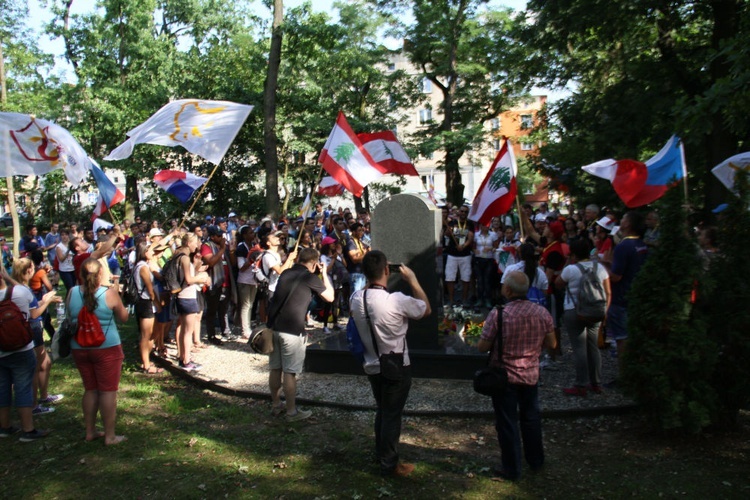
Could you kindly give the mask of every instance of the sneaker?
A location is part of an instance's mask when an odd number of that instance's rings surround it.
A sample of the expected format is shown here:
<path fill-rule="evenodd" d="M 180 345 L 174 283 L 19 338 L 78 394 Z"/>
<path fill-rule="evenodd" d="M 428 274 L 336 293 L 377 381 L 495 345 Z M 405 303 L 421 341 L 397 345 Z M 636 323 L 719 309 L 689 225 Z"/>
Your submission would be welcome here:
<path fill-rule="evenodd" d="M 330 334 L 331 332 L 331 331 L 328 327 L 324 327 L 322 331 L 325 334 Z"/>
<path fill-rule="evenodd" d="M 208 343 L 219 346 L 223 345 L 223 341 L 217 337 L 213 336 L 215 337 L 210 337 L 207 339 Z"/>
<path fill-rule="evenodd" d="M 32 415 L 36 416 L 38 415 L 42 415 L 52 413 L 56 410 L 55 409 L 51 407 L 46 407 L 38 405 L 32 411 Z"/>
<path fill-rule="evenodd" d="M 581 397 L 585 397 L 587 393 L 586 389 L 587 388 L 583 387 L 574 386 L 569 388 L 565 388 L 562 390 L 564 394 L 572 396 Z"/>
<path fill-rule="evenodd" d="M 396 466 L 392 471 L 385 472 L 381 475 L 387 476 L 398 477 L 407 477 L 414 471 L 415 467 L 413 464 L 399 462 Z"/>
<path fill-rule="evenodd" d="M 223 338 L 225 342 L 234 342 L 239 338 L 235 335 L 230 333 L 225 333 L 227 334 L 224 334 Z"/>
<path fill-rule="evenodd" d="M 297 412 L 293 414 L 287 414 L 285 418 L 287 422 L 295 422 L 303 420 L 309 418 L 312 414 L 312 412 L 308 410 L 303 410 L 297 409 Z"/>
<path fill-rule="evenodd" d="M 42 438 L 46 437 L 50 432 L 49 430 L 35 429 L 29 432 L 23 432 L 21 437 L 19 439 L 20 442 L 31 442 L 36 440 Z"/>
<path fill-rule="evenodd" d="M 11 426 L 7 428 L 0 428 L 0 438 L 6 438 L 11 436 L 15 434 L 21 430 L 22 429 L 15 427 Z"/>
<path fill-rule="evenodd" d="M 46 398 L 38 400 L 39 405 L 40 404 L 53 404 L 58 402 L 65 398 L 63 394 L 58 394 L 56 395 L 48 395 Z"/>
<path fill-rule="evenodd" d="M 186 371 L 191 372 L 195 372 L 199 371 L 202 367 L 202 366 L 191 361 L 186 364 L 182 362 L 179 363 L 180 368 L 181 368 Z"/>

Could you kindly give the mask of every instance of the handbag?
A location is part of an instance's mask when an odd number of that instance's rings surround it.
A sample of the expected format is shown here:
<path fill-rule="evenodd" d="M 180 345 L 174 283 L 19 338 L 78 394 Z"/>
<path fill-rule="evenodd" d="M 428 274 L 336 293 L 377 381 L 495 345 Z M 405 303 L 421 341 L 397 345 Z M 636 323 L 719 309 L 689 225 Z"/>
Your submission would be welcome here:
<path fill-rule="evenodd" d="M 58 326 L 51 343 L 51 352 L 50 354 L 52 361 L 67 358 L 71 352 L 71 340 L 76 333 L 77 327 L 70 317 L 69 312 L 69 307 L 70 293 L 67 294 L 65 306 L 66 317 Z"/>
<path fill-rule="evenodd" d="M 401 381 L 404 377 L 404 362 L 405 338 L 404 341 L 404 349 L 398 353 L 391 351 L 390 353 L 380 354 L 371 320 L 367 306 L 367 298 L 366 300 L 367 289 L 365 289 L 363 297 L 365 316 L 368 324 L 374 349 L 379 359 L 380 367 L 380 373 L 382 377 L 390 381 Z"/>
<path fill-rule="evenodd" d="M 508 377 L 505 369 L 502 365 L 502 317 L 503 311 L 502 307 L 498 307 L 497 324 L 497 333 L 488 357 L 488 363 L 487 367 L 476 371 L 473 380 L 473 385 L 474 391 L 480 394 L 488 396 L 496 396 L 502 394 L 507 386 L 508 382 Z M 492 352 L 498 350 L 498 358 L 500 362 L 500 366 L 491 366 Z"/>
<path fill-rule="evenodd" d="M 258 327 L 252 332 L 248 340 L 248 342 L 255 353 L 264 354 L 270 354 L 274 352 L 273 339 L 273 330 L 270 317 L 266 324 Z M 296 278 L 290 290 L 277 310 L 277 314 L 282 310 L 297 287 L 300 283 L 302 278 L 304 275 L 300 273 Z"/>

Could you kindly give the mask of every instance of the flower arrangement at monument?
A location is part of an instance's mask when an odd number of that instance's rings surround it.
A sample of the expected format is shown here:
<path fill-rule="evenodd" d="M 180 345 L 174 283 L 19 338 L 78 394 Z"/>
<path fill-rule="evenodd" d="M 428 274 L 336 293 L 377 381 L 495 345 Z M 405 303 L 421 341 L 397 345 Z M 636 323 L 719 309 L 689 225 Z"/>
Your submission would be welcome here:
<path fill-rule="evenodd" d="M 467 321 L 465 325 L 464 331 L 463 335 L 465 343 L 472 345 L 476 345 L 481 335 L 484 324 L 484 321 L 478 322 L 471 321 Z"/>

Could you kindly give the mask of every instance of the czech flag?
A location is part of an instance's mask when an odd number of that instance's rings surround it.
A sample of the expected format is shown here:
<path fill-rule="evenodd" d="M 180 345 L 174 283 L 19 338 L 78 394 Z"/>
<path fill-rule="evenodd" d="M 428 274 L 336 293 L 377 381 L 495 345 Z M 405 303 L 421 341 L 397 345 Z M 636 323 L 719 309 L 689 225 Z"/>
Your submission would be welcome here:
<path fill-rule="evenodd" d="M 90 169 L 97 185 L 99 191 L 99 195 L 97 200 L 91 220 L 93 221 L 104 213 L 114 205 L 125 199 L 124 195 L 106 175 L 92 158 Z"/>
<path fill-rule="evenodd" d="M 587 173 L 609 180 L 618 195 L 627 207 L 634 208 L 649 204 L 663 196 L 667 190 L 687 175 L 683 146 L 681 140 L 674 134 L 662 149 L 653 157 L 644 163 L 639 161 L 627 159 L 621 160 L 607 159 L 582 167 Z"/>
<path fill-rule="evenodd" d="M 155 174 L 154 179 L 155 184 L 170 194 L 174 195 L 182 204 L 186 204 L 195 191 L 203 185 L 207 180 L 207 178 L 201 177 L 185 172 L 173 170 L 160 170 Z"/>

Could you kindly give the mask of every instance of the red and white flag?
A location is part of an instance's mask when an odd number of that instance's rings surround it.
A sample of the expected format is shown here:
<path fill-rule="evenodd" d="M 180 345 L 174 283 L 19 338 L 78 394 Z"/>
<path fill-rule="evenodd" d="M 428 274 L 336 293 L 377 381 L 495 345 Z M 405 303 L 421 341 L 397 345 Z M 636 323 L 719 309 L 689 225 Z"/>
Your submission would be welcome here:
<path fill-rule="evenodd" d="M 378 179 L 388 172 L 386 168 L 375 162 L 370 154 L 364 147 L 349 125 L 343 113 L 339 112 L 336 122 L 320 154 L 318 160 L 329 174 L 355 196 L 360 197 L 364 189 L 369 183 Z"/>
<path fill-rule="evenodd" d="M 487 175 L 483 181 L 474 199 L 468 218 L 483 225 L 489 225 L 493 217 L 507 213 L 511 208 L 517 194 L 517 184 L 516 180 L 517 170 L 515 157 L 507 139 L 498 153 Z"/>
<path fill-rule="evenodd" d="M 339 183 L 333 178 L 330 176 L 324 176 L 321 180 L 318 186 L 317 191 L 317 195 L 322 196 L 327 196 L 329 197 L 342 195 L 345 189 L 343 185 Z"/>
<path fill-rule="evenodd" d="M 370 154 L 375 162 L 387 169 L 388 173 L 402 175 L 408 175 L 417 176 L 419 175 L 406 152 L 392 131 L 385 131 L 373 133 L 361 133 L 356 135 Z"/>

